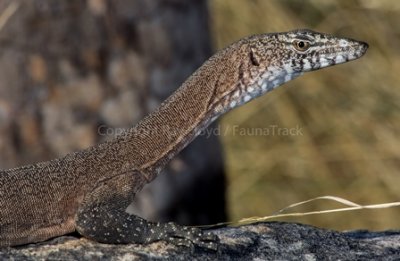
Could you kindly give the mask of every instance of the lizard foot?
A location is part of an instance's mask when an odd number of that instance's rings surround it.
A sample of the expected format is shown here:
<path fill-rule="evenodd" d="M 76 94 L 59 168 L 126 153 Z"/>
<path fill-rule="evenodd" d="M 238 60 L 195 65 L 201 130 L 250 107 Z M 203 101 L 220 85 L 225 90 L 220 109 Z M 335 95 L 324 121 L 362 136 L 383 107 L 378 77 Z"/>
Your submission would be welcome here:
<path fill-rule="evenodd" d="M 210 232 L 204 231 L 198 228 L 182 226 L 178 225 L 174 223 L 170 222 L 170 223 L 161 224 L 157 224 L 157 227 L 161 228 L 162 233 L 157 233 L 158 240 L 164 240 L 172 244 L 180 246 L 185 246 L 191 248 L 195 247 L 199 247 L 216 251 L 218 247 L 218 243 L 219 241 L 218 237 Z"/>

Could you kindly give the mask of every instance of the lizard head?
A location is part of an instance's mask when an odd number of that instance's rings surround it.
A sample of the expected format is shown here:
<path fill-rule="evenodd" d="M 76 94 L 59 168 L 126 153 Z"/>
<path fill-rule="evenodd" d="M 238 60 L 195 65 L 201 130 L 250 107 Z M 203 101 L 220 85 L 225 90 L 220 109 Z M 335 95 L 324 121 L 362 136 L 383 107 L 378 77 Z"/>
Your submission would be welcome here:
<path fill-rule="evenodd" d="M 344 63 L 359 58 L 365 53 L 368 48 L 368 44 L 363 42 L 347 38 L 337 37 L 332 35 L 320 33 L 305 29 L 276 34 L 272 36 L 260 37 L 264 40 L 259 41 L 258 54 L 264 54 L 264 58 L 270 61 L 268 66 L 280 67 L 285 70 L 300 73 L 319 69 L 334 65 Z M 271 44 L 275 45 L 275 57 L 281 57 L 281 59 L 271 59 L 265 49 L 272 45 Z"/>
<path fill-rule="evenodd" d="M 337 37 L 332 35 L 316 32 L 306 29 L 302 29 L 283 33 L 269 34 L 254 36 L 249 38 L 249 59 L 254 67 L 260 67 L 259 73 L 263 71 L 273 72 L 277 75 L 285 76 L 293 74 L 297 76 L 305 72 L 311 71 L 346 62 L 360 58 L 365 53 L 368 48 L 367 43 L 347 38 Z"/>
<path fill-rule="evenodd" d="M 231 109 L 261 95 L 266 92 L 274 89 L 278 86 L 295 78 L 306 72 L 315 70 L 330 66 L 347 62 L 359 58 L 365 53 L 368 48 L 368 44 L 363 42 L 347 38 L 337 37 L 327 34 L 315 32 L 310 30 L 303 29 L 288 32 L 257 35 L 250 37 L 238 42 L 244 52 L 242 52 L 242 62 L 239 68 L 239 82 L 230 93 L 225 101 L 228 104 L 227 109 Z"/>

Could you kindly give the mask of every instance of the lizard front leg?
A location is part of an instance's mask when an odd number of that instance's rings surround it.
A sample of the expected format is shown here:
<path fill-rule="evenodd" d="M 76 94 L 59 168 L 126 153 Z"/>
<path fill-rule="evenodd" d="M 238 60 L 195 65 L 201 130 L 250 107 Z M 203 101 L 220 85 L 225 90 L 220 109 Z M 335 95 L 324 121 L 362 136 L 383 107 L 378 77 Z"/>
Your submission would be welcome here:
<path fill-rule="evenodd" d="M 76 229 L 82 235 L 93 240 L 104 243 L 118 244 L 135 243 L 144 244 L 164 240 L 175 245 L 182 245 L 190 247 L 194 245 L 215 250 L 216 246 L 217 237 L 209 232 L 205 232 L 197 228 L 187 227 L 181 226 L 174 223 L 162 223 L 150 222 L 138 216 L 126 212 L 127 207 L 132 201 L 135 194 L 142 185 L 143 181 L 141 176 L 136 172 L 127 174 L 119 175 L 102 182 L 92 191 L 87 195 L 78 210 L 76 217 Z"/>

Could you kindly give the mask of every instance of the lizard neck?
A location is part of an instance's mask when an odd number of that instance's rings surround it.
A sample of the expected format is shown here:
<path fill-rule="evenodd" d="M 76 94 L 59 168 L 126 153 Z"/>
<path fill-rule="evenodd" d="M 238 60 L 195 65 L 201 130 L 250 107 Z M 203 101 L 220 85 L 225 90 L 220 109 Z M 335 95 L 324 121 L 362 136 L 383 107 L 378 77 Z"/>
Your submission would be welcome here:
<path fill-rule="evenodd" d="M 161 171 L 169 161 L 173 158 L 197 136 L 204 129 L 221 114 L 215 108 L 219 106 L 214 102 L 217 96 L 217 89 L 224 89 L 220 85 L 227 85 L 226 90 L 230 86 L 237 83 L 239 78 L 234 69 L 224 70 L 223 66 L 226 64 L 225 57 L 219 56 L 214 56 L 209 60 L 184 82 L 181 87 L 168 98 L 153 112 L 148 115 L 135 126 L 122 136 L 117 138 L 116 143 L 123 144 L 126 154 L 122 156 L 130 159 L 130 161 L 135 168 L 145 175 L 148 181 L 153 180 Z M 232 78 L 228 81 L 224 80 L 226 78 Z"/>
<path fill-rule="evenodd" d="M 212 122 L 224 113 L 257 97 L 298 76 L 300 74 L 289 74 L 288 71 L 271 67 L 252 70 L 255 66 L 251 66 L 251 59 L 244 60 L 242 54 L 238 60 L 238 54 L 246 53 L 245 46 L 238 47 L 231 46 L 212 57 L 201 67 L 173 94 L 157 109 L 146 117 L 134 127 L 116 140 L 115 144 L 123 144 L 124 149 L 119 148 L 115 150 L 124 152 L 123 158 L 127 159 L 138 170 L 145 175 L 148 181 L 154 179 L 167 163 L 175 156 Z"/>

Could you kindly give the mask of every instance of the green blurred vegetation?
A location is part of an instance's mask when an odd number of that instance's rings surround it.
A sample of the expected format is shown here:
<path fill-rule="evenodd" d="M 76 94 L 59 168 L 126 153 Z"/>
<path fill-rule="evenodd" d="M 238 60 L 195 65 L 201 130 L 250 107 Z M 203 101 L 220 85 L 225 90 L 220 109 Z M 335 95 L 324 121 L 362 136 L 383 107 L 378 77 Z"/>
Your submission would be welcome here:
<path fill-rule="evenodd" d="M 340 35 L 368 42 L 370 47 L 366 55 L 359 60 L 307 74 L 269 94 L 226 115 L 221 122 L 222 136 L 229 179 L 228 196 L 231 220 L 254 216 L 266 216 L 292 203 L 323 195 L 334 195 L 362 204 L 373 204 L 400 201 L 400 16 L 400 1 L 392 0 L 337 1 L 331 0 L 320 1 L 314 0 L 303 1 L 275 0 L 210 0 L 211 22 L 216 48 L 220 48 L 246 35 L 303 28 Z M 306 223 L 333 229 L 399 229 L 400 208 L 349 212 L 288 219 L 289 221 Z M 303 135 L 241 135 L 233 128 L 270 128 L 274 125 L 283 128 L 301 128 Z M 320 202 L 296 209 L 302 211 L 324 209 L 340 206 L 334 203 Z"/>

